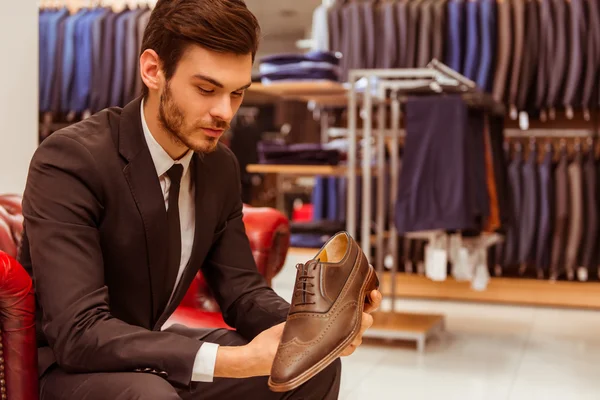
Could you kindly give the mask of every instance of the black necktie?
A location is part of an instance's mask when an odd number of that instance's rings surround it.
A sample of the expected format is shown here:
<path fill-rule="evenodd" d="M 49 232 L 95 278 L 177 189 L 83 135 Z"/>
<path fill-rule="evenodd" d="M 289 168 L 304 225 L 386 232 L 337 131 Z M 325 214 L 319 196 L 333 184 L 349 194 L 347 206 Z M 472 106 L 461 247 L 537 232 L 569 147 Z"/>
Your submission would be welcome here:
<path fill-rule="evenodd" d="M 166 274 L 166 283 L 165 287 L 166 293 L 165 301 L 169 300 L 179 269 L 181 257 L 181 234 L 179 210 L 178 200 L 179 200 L 180 183 L 184 167 L 180 164 L 174 164 L 167 172 L 171 182 L 169 191 L 167 217 L 168 223 L 168 264 Z"/>

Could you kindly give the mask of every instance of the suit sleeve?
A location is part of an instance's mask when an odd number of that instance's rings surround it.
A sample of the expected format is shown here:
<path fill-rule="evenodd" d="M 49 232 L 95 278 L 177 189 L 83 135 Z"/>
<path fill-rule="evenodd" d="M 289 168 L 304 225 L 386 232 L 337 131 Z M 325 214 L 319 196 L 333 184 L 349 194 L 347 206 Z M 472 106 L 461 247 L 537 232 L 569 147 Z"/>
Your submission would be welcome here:
<path fill-rule="evenodd" d="M 219 305 L 226 323 L 235 328 L 243 337 L 250 340 L 263 331 L 286 320 L 289 309 L 289 304 L 274 292 L 268 285 L 256 266 L 242 218 L 241 184 L 237 159 L 228 149 L 227 151 L 232 161 L 232 172 L 228 175 L 232 178 L 229 188 L 226 225 L 223 232 L 212 247 L 202 267 L 203 274 Z"/>
<path fill-rule="evenodd" d="M 102 219 L 104 205 L 102 178 L 98 171 L 96 161 L 87 149 L 75 139 L 61 134 L 57 134 L 45 140 L 34 156 L 31 164 L 23 202 L 26 234 L 29 240 L 32 266 L 38 300 L 43 312 L 42 329 L 60 367 L 72 373 L 135 371 L 140 369 L 153 370 L 174 384 L 185 386 L 190 384 L 194 359 L 202 342 L 173 333 L 151 331 L 142 327 L 131 325 L 114 317 L 109 307 L 108 289 L 104 281 L 104 266 L 99 229 Z"/>

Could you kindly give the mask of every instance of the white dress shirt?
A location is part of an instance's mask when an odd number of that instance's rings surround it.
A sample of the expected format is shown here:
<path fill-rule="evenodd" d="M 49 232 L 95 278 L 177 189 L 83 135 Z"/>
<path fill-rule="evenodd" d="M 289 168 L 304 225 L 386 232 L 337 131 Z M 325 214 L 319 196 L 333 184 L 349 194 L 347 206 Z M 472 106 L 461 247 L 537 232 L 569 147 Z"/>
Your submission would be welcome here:
<path fill-rule="evenodd" d="M 180 164 L 184 167 L 180 185 L 179 200 L 179 207 L 181 230 L 181 257 L 179 269 L 169 302 L 171 301 L 176 288 L 189 261 L 193 246 L 195 230 L 195 197 L 194 186 L 189 166 L 193 155 L 192 150 L 180 159 L 175 161 L 169 155 L 160 145 L 152 135 L 147 124 L 143 109 L 144 103 L 142 100 L 141 111 L 141 116 L 143 131 L 160 183 L 165 203 L 165 208 L 168 209 L 169 191 L 171 182 L 166 172 L 175 164 Z M 214 371 L 219 344 L 204 343 L 200 348 L 195 358 L 192 376 L 192 381 L 205 382 L 212 382 L 214 377 Z"/>

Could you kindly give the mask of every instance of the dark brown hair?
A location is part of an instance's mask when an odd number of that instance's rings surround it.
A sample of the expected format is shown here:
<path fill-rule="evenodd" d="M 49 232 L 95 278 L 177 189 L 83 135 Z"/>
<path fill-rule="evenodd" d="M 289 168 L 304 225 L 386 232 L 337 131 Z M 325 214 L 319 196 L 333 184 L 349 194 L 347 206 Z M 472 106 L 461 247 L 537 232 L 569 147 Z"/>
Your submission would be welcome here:
<path fill-rule="evenodd" d="M 159 0 L 151 14 L 149 21 L 144 33 L 140 55 L 147 49 L 155 50 L 161 61 L 166 80 L 170 79 L 174 75 L 178 63 L 188 46 L 192 44 L 196 44 L 213 51 L 240 55 L 251 54 L 253 62 L 259 45 L 260 28 L 257 19 L 247 8 L 243 0 Z M 148 93 L 148 88 L 144 85 L 144 98 Z"/>

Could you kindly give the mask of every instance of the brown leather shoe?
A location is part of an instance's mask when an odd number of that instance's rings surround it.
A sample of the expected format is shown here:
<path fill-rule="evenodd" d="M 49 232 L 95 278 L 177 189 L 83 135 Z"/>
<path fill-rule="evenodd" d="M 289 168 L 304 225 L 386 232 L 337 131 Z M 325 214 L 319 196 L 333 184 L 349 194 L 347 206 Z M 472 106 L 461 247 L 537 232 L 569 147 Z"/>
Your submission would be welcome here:
<path fill-rule="evenodd" d="M 297 265 L 296 285 L 283 335 L 276 354 L 268 383 L 271 390 L 275 392 L 285 392 L 295 389 L 316 375 L 339 357 L 345 348 L 355 339 L 360 329 L 364 306 L 370 292 L 378 288 L 379 282 L 376 273 L 357 243 L 345 232 L 340 232 L 330 239 L 315 257 L 306 263 Z"/>

